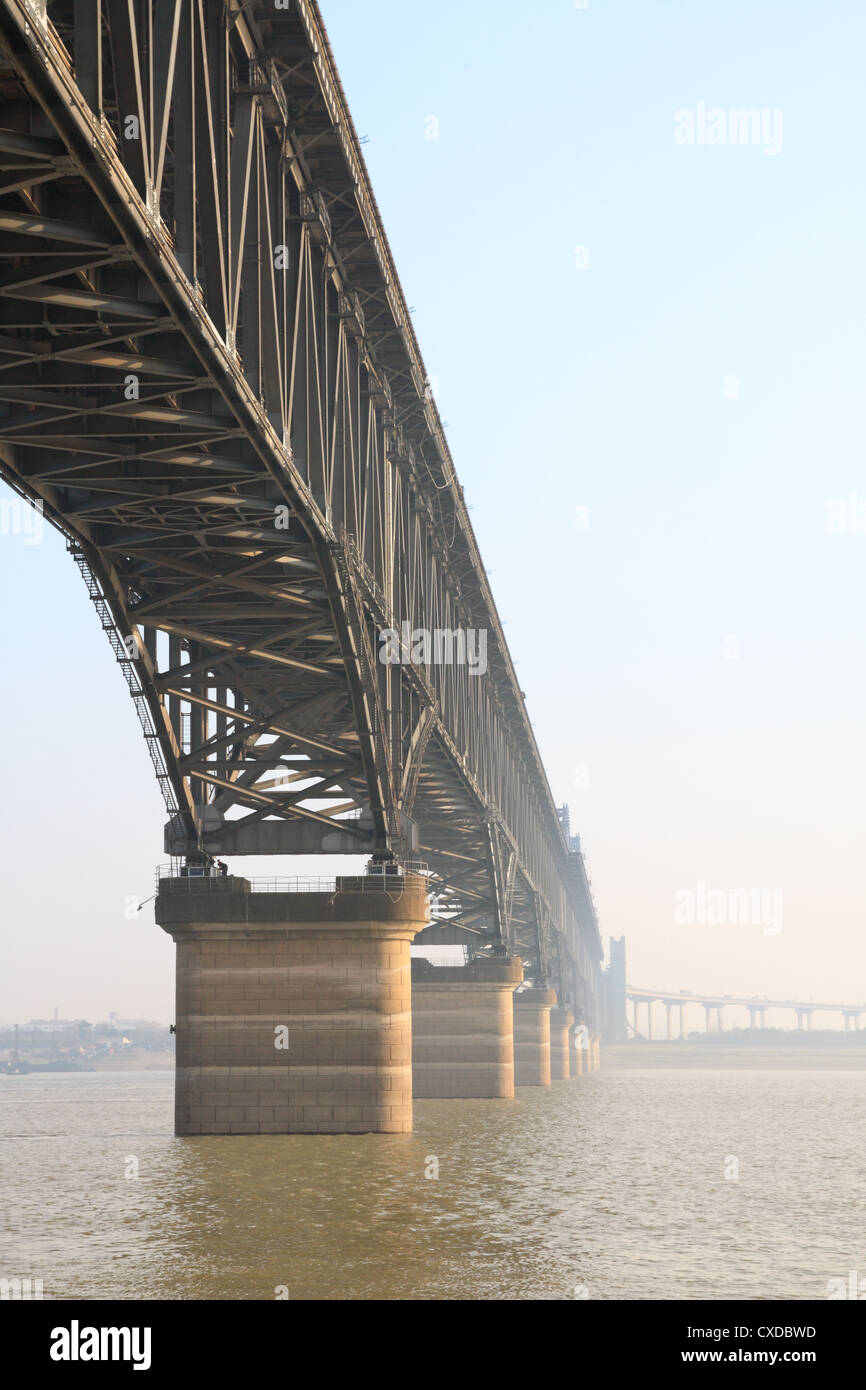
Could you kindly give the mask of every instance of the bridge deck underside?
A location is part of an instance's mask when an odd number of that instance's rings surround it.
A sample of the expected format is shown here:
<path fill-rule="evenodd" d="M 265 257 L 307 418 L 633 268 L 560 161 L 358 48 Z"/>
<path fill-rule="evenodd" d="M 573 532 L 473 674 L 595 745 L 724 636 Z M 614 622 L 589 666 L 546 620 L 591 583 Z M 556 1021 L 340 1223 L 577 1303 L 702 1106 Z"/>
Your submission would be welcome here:
<path fill-rule="evenodd" d="M 41 25 L 38 0 L 0 0 L 0 474 L 67 536 L 128 680 L 171 815 L 170 845 L 221 852 L 360 852 L 386 846 L 427 860 L 438 877 L 439 919 L 478 944 L 509 946 L 538 978 L 555 978 L 567 1003 L 592 994 L 600 940 L 585 879 L 573 871 L 351 124 L 315 4 L 180 0 L 50 0 Z M 484 631 L 488 640 L 486 674 L 459 662 L 380 662 L 379 633 L 408 630 Z"/>

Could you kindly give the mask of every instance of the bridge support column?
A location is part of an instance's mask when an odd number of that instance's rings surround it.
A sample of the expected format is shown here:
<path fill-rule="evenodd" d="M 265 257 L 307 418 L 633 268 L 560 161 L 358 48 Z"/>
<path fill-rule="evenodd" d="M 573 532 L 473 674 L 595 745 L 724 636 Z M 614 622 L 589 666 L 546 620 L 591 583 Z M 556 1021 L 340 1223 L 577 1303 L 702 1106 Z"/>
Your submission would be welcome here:
<path fill-rule="evenodd" d="M 382 891 L 370 878 L 337 878 L 334 892 L 251 892 L 249 881 L 237 877 L 161 880 L 155 918 L 177 944 L 177 1053 L 175 1130 L 178 1135 L 208 1134 L 409 1132 L 412 1123 L 410 941 L 428 920 L 425 879 L 407 874 L 401 890 Z"/>
<path fill-rule="evenodd" d="M 550 1011 L 557 1001 L 554 990 L 538 989 L 528 989 L 514 994 L 513 998 L 514 1016 L 514 1056 L 516 1085 L 549 1085 L 551 1080 L 550 1030 Z"/>
<path fill-rule="evenodd" d="M 572 1074 L 570 1036 L 573 1016 L 566 1008 L 554 1007 L 550 1013 L 550 1040 L 551 1080 L 571 1079 Z"/>
<path fill-rule="evenodd" d="M 587 1069 L 586 1062 L 587 1054 L 588 1032 L 584 1024 L 570 1030 L 571 1076 L 580 1076 Z"/>
<path fill-rule="evenodd" d="M 684 1003 L 679 1003 L 679 1036 L 680 1040 L 685 1039 L 684 1014 Z"/>
<path fill-rule="evenodd" d="M 440 1097 L 505 1098 L 514 1096 L 513 991 L 523 981 L 523 965 L 519 959 L 507 957 L 479 957 L 463 967 L 438 967 L 419 957 L 411 961 L 413 1094 L 417 1097 Z"/>

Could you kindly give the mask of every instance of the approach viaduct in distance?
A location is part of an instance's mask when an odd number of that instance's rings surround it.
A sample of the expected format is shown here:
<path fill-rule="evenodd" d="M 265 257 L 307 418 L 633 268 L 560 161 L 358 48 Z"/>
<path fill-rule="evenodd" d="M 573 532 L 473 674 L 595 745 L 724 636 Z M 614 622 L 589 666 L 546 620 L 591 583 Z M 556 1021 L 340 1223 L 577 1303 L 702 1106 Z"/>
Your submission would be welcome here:
<path fill-rule="evenodd" d="M 176 1127 L 179 1133 L 406 1131 L 415 1094 L 502 1096 L 597 1063 L 600 936 L 583 860 L 556 812 L 317 4 L 310 0 L 0 0 L 0 473 L 64 535 L 125 676 L 168 811 L 166 849 L 174 864 L 161 875 L 155 916 L 178 943 Z M 213 867 L 223 855 L 370 854 L 369 872 L 323 884 L 258 884 Z M 467 965 L 443 969 L 409 960 L 410 942 L 467 944 Z M 486 637 L 484 670 L 462 658 L 457 633 Z M 405 633 L 447 634 L 445 648 L 407 652 Z M 385 631 L 401 634 L 397 659 L 383 665 L 379 640 Z"/>
<path fill-rule="evenodd" d="M 640 1009 L 644 1009 L 645 1028 L 644 1037 L 653 1040 L 653 1004 L 662 1003 L 665 1008 L 663 1032 L 656 1035 L 667 1040 L 686 1037 L 685 1008 L 689 1004 L 704 1007 L 706 1032 L 723 1030 L 723 1009 L 738 1006 L 749 1010 L 751 1028 L 765 1028 L 767 1010 L 789 1010 L 795 1014 L 798 1029 L 812 1030 L 814 1013 L 829 1013 L 842 1015 L 845 1031 L 860 1028 L 860 1018 L 866 1013 L 866 1002 L 860 1005 L 790 1000 L 774 1000 L 757 996 L 735 996 L 685 991 L 670 992 L 628 986 L 625 993 L 627 1004 L 632 1006 L 631 1026 L 634 1037 L 640 1036 Z M 678 1014 L 676 1026 L 671 1020 Z"/>

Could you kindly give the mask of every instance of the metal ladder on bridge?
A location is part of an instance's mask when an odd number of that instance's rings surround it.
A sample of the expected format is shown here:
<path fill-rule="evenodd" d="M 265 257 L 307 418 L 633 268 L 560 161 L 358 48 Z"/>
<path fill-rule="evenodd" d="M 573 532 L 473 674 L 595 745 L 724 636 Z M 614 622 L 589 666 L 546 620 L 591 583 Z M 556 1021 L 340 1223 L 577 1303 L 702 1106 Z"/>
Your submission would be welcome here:
<path fill-rule="evenodd" d="M 67 548 L 78 567 L 86 585 L 89 596 L 95 607 L 103 629 L 107 634 L 116 659 L 122 670 L 132 698 L 167 811 L 172 818 L 179 813 L 176 796 L 166 766 L 150 708 L 141 686 L 136 667 L 136 658 L 132 656 L 119 631 L 110 607 L 80 545 L 73 541 L 67 541 Z"/>

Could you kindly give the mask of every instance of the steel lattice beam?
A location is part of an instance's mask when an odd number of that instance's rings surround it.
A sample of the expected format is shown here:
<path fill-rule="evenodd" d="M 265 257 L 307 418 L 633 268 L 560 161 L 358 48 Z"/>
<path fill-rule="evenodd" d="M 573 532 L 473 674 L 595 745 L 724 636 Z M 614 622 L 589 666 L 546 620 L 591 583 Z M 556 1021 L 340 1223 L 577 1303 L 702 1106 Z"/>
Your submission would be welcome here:
<path fill-rule="evenodd" d="M 563 997 L 574 1001 L 597 971 L 600 942 L 587 884 L 575 875 L 417 344 L 317 5 L 304 0 L 278 7 L 268 0 L 0 0 L 0 473 L 66 534 L 133 672 L 162 781 L 173 802 L 172 843 L 219 851 L 408 848 L 416 842 L 438 874 L 448 928 L 521 952 L 535 976 L 555 979 Z M 488 673 L 475 675 L 466 664 L 382 665 L 377 659 L 380 630 L 485 630 Z"/>

